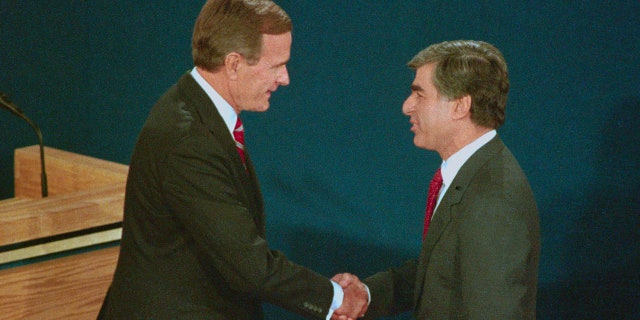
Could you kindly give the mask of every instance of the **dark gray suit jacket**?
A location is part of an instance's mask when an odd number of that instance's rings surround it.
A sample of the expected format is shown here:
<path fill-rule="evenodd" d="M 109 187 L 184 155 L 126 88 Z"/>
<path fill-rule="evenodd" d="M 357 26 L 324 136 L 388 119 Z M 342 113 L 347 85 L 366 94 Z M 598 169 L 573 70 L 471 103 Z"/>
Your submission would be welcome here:
<path fill-rule="evenodd" d="M 409 261 L 400 267 L 376 274 L 364 281 L 370 288 L 372 295 L 372 303 L 367 314 L 368 319 L 412 310 L 416 319 L 535 319 L 537 280 L 540 244 L 538 212 L 532 191 L 525 175 L 515 158 L 497 135 L 469 158 L 459 171 L 444 195 L 435 213 L 418 259 Z"/>
<path fill-rule="evenodd" d="M 263 319 L 262 300 L 270 302 L 312 319 L 324 319 L 333 298 L 333 289 L 328 278 L 289 261 L 282 253 L 269 249 L 265 237 L 265 220 L 262 196 L 251 159 L 247 156 L 247 170 L 243 165 L 229 131 L 210 99 L 190 75 L 186 74 L 164 94 L 151 111 L 138 138 L 131 160 L 126 190 L 123 229 L 120 254 L 113 281 L 98 319 Z"/>

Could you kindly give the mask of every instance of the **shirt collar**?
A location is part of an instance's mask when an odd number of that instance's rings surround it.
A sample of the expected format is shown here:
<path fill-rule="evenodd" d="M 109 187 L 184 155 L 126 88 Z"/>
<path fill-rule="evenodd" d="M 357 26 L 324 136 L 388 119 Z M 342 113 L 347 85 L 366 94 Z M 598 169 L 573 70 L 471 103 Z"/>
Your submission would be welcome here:
<path fill-rule="evenodd" d="M 460 169 L 469 158 L 479 149 L 495 137 L 497 133 L 496 130 L 491 130 L 475 140 L 454 154 L 448 159 L 441 164 L 441 171 L 443 179 L 443 184 L 448 187 L 450 185 Z"/>
<path fill-rule="evenodd" d="M 195 66 L 190 73 L 195 80 L 198 84 L 205 92 L 209 97 L 217 109 L 219 113 L 223 119 L 229 131 L 232 135 L 237 121 L 238 115 L 228 102 L 221 97 L 217 92 L 200 74 Z"/>

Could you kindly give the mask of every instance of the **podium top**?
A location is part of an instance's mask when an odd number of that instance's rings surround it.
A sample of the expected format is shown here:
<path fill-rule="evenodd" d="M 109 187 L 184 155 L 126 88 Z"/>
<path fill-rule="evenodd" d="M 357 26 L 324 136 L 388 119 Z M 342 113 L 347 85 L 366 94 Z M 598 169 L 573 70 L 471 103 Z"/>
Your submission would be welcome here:
<path fill-rule="evenodd" d="M 47 172 L 49 196 L 64 194 L 90 189 L 126 181 L 128 170 L 127 165 L 65 151 L 45 146 L 45 167 Z M 34 145 L 16 149 L 14 155 L 14 174 L 15 198 L 41 198 L 41 189 L 40 150 L 38 145 Z"/>

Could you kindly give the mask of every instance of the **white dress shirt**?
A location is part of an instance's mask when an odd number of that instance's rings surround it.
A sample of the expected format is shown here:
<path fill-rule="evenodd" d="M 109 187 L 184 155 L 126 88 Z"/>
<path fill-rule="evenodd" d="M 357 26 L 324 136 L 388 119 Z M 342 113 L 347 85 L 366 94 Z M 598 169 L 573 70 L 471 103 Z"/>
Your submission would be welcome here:
<path fill-rule="evenodd" d="M 237 121 L 238 115 L 230 104 L 220 96 L 214 88 L 210 86 L 203 77 L 199 73 L 195 67 L 190 71 L 192 76 L 201 88 L 202 88 L 212 101 L 223 119 L 232 137 L 233 137 L 233 130 L 235 129 L 235 125 Z"/>

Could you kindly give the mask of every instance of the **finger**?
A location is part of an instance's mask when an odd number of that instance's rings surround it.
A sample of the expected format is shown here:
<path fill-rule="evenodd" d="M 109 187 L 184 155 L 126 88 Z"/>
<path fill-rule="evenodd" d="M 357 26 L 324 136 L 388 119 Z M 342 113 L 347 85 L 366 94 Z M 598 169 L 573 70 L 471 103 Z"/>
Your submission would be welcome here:
<path fill-rule="evenodd" d="M 341 285 L 340 286 L 344 288 L 354 283 L 358 283 L 360 282 L 358 277 L 352 274 L 347 273 L 343 273 L 341 279 L 337 282 Z"/>
<path fill-rule="evenodd" d="M 342 278 L 338 283 L 342 288 L 346 288 L 352 284 L 352 280 L 344 278 Z"/>

